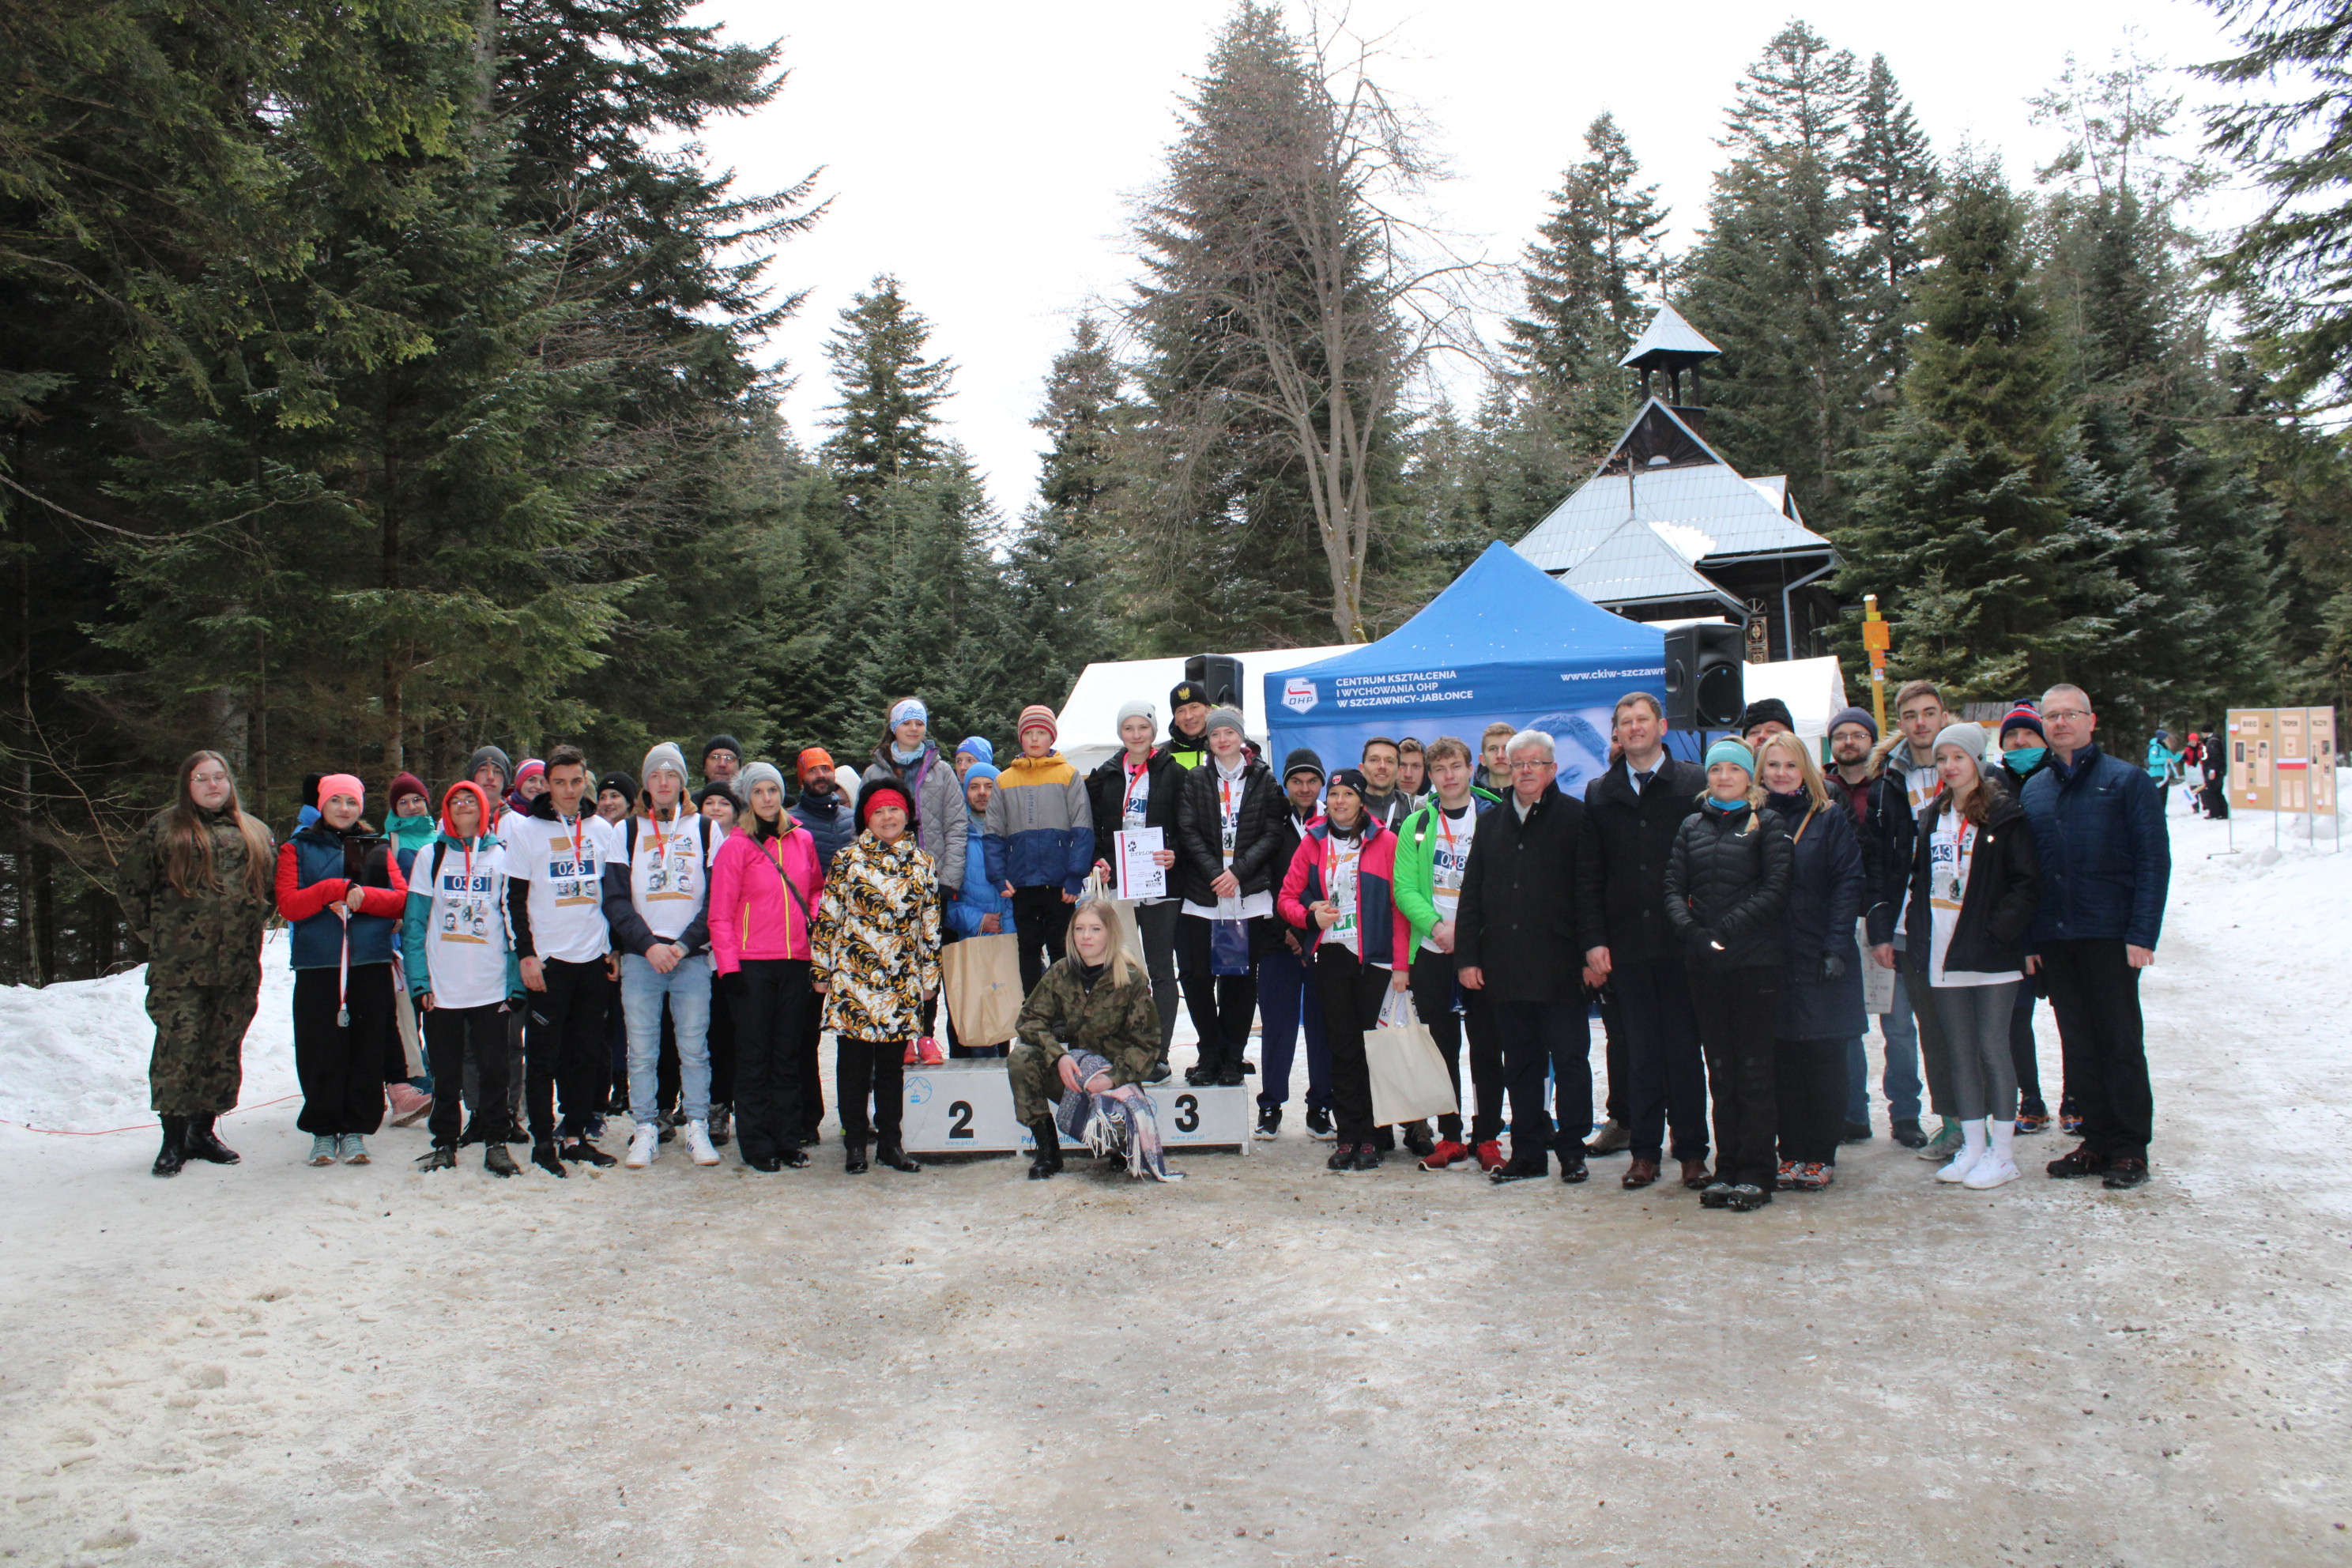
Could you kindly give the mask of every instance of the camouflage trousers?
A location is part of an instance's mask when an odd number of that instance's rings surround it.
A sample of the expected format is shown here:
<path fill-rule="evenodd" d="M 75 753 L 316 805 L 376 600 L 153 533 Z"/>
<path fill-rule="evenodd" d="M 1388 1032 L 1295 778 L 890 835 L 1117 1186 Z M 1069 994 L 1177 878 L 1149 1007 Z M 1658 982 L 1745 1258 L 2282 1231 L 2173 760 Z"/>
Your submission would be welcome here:
<path fill-rule="evenodd" d="M 1065 1089 L 1057 1070 L 1058 1054 L 1053 1057 L 1034 1044 L 1017 1039 L 1012 1043 L 1007 1058 L 1007 1073 L 1013 1094 L 1016 1117 L 1025 1126 L 1053 1115 Z"/>
<path fill-rule="evenodd" d="M 242 1086 L 242 1040 L 257 1010 L 258 974 L 250 981 L 225 985 L 150 984 L 145 1006 L 157 1029 L 150 1067 L 151 1107 L 158 1115 L 220 1115 L 235 1110 Z"/>

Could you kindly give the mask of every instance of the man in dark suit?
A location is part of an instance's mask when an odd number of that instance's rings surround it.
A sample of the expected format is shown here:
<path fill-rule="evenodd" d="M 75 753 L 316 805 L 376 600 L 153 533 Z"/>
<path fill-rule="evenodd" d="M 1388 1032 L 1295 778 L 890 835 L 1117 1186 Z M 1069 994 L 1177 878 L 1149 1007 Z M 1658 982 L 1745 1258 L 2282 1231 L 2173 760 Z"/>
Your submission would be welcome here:
<path fill-rule="evenodd" d="M 1511 1113 L 1512 1158 L 1489 1174 L 1497 1183 L 1542 1177 L 1549 1171 L 1547 1149 L 1559 1150 L 1564 1184 L 1587 1180 L 1584 1138 L 1591 1127 L 1592 1087 L 1588 1016 L 1576 893 L 1584 805 L 1559 791 L 1553 739 L 1541 731 L 1525 731 L 1512 737 L 1507 755 L 1513 788 L 1501 805 L 1483 818 L 1465 866 L 1455 933 L 1456 979 L 1494 1005 Z M 1545 1106 L 1542 1093 L 1547 1068 L 1555 1079 L 1557 1117 Z"/>
<path fill-rule="evenodd" d="M 1685 1186 L 1705 1186 L 1708 1141 L 1706 1085 L 1700 1040 L 1680 948 L 1667 925 L 1664 907 L 1666 862 L 1677 829 L 1706 786 L 1705 770 L 1665 754 L 1667 723 L 1657 698 L 1639 691 L 1619 700 L 1612 731 L 1622 759 L 1587 786 L 1576 903 L 1586 922 L 1580 941 L 1589 981 L 1611 986 L 1625 1048 L 1627 1081 L 1623 1093 L 1632 1162 L 1622 1182 L 1631 1189 L 1656 1182 L 1668 1128 Z"/>

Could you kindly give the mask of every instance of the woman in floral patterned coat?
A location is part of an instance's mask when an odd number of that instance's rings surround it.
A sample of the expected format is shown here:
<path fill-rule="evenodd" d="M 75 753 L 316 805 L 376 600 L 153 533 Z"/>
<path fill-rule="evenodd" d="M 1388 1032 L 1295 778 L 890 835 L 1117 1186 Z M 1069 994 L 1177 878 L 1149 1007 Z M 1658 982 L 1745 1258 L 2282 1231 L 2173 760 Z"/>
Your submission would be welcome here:
<path fill-rule="evenodd" d="M 860 833 L 836 858 L 829 872 L 814 941 L 811 987 L 824 998 L 824 1026 L 836 1033 L 836 1089 L 848 1173 L 865 1173 L 869 1140 L 882 1163 L 900 1172 L 918 1172 L 923 1167 L 904 1152 L 900 1141 L 904 1059 L 922 1030 L 923 1004 L 940 989 L 941 937 L 937 866 L 918 845 L 913 808 L 907 788 L 896 779 L 879 778 L 865 783 L 857 803 Z"/>

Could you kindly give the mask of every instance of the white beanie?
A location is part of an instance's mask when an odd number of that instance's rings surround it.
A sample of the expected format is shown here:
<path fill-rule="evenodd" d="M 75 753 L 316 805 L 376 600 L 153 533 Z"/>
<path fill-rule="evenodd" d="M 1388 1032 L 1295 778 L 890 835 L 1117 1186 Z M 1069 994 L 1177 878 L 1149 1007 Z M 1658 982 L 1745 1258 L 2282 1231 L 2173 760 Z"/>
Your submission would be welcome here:
<path fill-rule="evenodd" d="M 1134 699 L 1119 706 L 1115 722 L 1116 726 L 1122 726 L 1129 718 L 1141 717 L 1152 722 L 1156 731 L 1157 725 L 1155 705 L 1145 700 Z"/>
<path fill-rule="evenodd" d="M 666 768 L 676 773 L 683 784 L 689 777 L 681 749 L 676 743 L 661 742 L 650 748 L 644 758 L 639 775 L 640 783 L 649 786 L 653 773 Z"/>

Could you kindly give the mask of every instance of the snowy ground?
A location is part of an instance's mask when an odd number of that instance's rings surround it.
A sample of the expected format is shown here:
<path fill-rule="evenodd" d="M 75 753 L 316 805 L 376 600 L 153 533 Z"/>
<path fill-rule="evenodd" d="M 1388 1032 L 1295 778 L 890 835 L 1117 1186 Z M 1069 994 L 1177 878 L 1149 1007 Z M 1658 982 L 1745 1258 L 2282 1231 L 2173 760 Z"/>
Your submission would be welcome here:
<path fill-rule="evenodd" d="M 152 1132 L 62 1138 L 0 1126 L 8 1253 L 0 1288 L 0 1552 L 12 1562 L 145 1564 L 1234 1563 L 2211 1564 L 2352 1562 L 2350 1049 L 2345 1045 L 2352 859 L 2294 847 L 2267 865 L 2268 819 L 2252 817 L 2224 858 L 2222 826 L 2179 818 L 2172 913 L 2147 994 L 2160 1111 L 2155 1183 L 2133 1194 L 2034 1177 L 1989 1195 L 1937 1189 L 1926 1164 L 1881 1139 L 1846 1152 L 1837 1189 L 1746 1216 L 1706 1212 L 1679 1189 L 1624 1194 L 1605 1160 L 1590 1185 L 1493 1188 L 1467 1174 L 1326 1175 L 1320 1146 L 1291 1132 L 1251 1159 L 1195 1155 L 1173 1189 L 1083 1173 L 1034 1184 L 1008 1160 L 846 1178 L 831 1133 L 812 1170 L 776 1176 L 663 1163 L 564 1182 L 413 1173 L 422 1131 L 387 1132 L 375 1167 L 310 1171 L 283 1103 L 226 1120 L 244 1166 L 151 1180 Z M 135 980 L 0 994 L 0 1117 L 82 1130 L 139 1121 L 145 1041 Z M 276 970 L 248 1052 L 248 1105 L 289 1090 L 283 979 Z M 2043 1071 L 2054 1089 L 2058 1052 L 2044 1010 Z"/>

